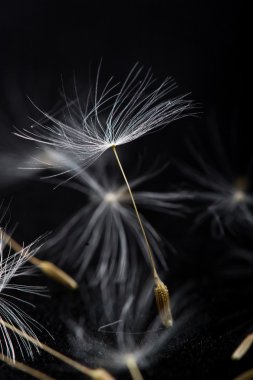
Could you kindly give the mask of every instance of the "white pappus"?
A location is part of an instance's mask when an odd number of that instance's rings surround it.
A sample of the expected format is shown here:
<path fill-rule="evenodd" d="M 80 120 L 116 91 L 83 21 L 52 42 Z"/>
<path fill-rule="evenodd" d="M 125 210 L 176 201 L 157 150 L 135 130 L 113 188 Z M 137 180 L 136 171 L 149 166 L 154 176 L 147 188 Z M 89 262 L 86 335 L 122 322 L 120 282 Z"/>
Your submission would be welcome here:
<path fill-rule="evenodd" d="M 113 276 L 116 281 L 125 280 L 129 271 L 136 266 L 141 253 L 148 264 L 149 262 L 146 252 L 145 242 L 140 232 L 139 225 L 131 206 L 131 200 L 126 184 L 122 185 L 119 177 L 115 174 L 110 161 L 106 160 L 87 171 L 80 169 L 74 162 L 69 159 L 68 167 L 74 167 L 77 174 L 73 176 L 72 181 L 67 181 L 65 185 L 86 196 L 85 203 L 50 240 L 46 245 L 47 250 L 60 253 L 62 262 L 67 261 L 78 268 L 78 277 L 81 278 L 92 261 L 95 272 L 92 277 L 92 282 L 97 283 L 106 278 L 108 280 Z M 178 194 L 174 192 L 159 192 L 134 190 L 139 186 L 158 175 L 162 169 L 156 171 L 152 171 L 129 181 L 137 204 L 140 208 L 152 210 L 161 213 L 167 213 L 182 216 L 188 210 L 177 202 Z M 166 264 L 161 248 L 162 242 L 157 232 L 147 219 L 141 215 L 148 237 L 159 266 L 165 268 Z M 48 158 L 44 157 L 45 162 L 49 162 L 51 156 L 49 153 Z M 60 163 L 60 155 L 58 159 Z"/>
<path fill-rule="evenodd" d="M 22 297 L 27 293 L 38 295 L 42 295 L 45 291 L 44 287 L 15 283 L 15 279 L 23 277 L 29 277 L 34 273 L 34 269 L 30 266 L 25 266 L 28 260 L 37 252 L 40 247 L 37 241 L 24 248 L 19 252 L 11 254 L 11 248 L 5 246 L 4 232 L 0 227 L 0 352 L 7 356 L 12 360 L 15 360 L 15 349 L 17 348 L 23 357 L 26 355 L 33 358 L 33 351 L 38 350 L 37 346 L 33 346 L 30 342 L 20 335 L 15 333 L 15 328 L 18 328 L 24 335 L 28 335 L 37 340 L 34 328 L 40 331 L 40 326 L 33 318 L 23 311 L 20 304 L 25 303 L 33 306 Z M 13 330 L 6 325 L 14 328 Z"/>
<path fill-rule="evenodd" d="M 197 226 L 205 220 L 211 221 L 211 228 L 213 236 L 219 238 L 225 234 L 226 230 L 234 234 L 239 232 L 237 230 L 251 231 L 253 224 L 253 196 L 250 190 L 250 184 L 247 176 L 239 176 L 224 159 L 219 168 L 217 168 L 213 165 L 208 164 L 204 157 L 197 153 L 196 149 L 191 146 L 191 152 L 196 162 L 196 167 L 181 164 L 180 169 L 184 176 L 187 183 L 187 188 L 183 186 L 193 201 L 192 206 L 192 211 L 197 214 L 195 221 Z M 183 201 L 185 195 L 180 196 L 182 189 L 177 199 Z"/>
<path fill-rule="evenodd" d="M 86 99 L 81 101 L 78 96 L 75 101 L 68 101 L 65 96 L 66 104 L 65 115 L 60 119 L 40 110 L 44 117 L 43 121 L 38 121 L 33 124 L 30 129 L 25 129 L 16 133 L 16 135 L 35 142 L 46 145 L 63 153 L 73 155 L 85 169 L 95 161 L 109 148 L 127 143 L 139 138 L 143 135 L 164 127 L 174 120 L 184 117 L 192 107 L 192 101 L 188 100 L 183 96 L 168 99 L 167 97 L 176 86 L 170 78 L 166 79 L 154 89 L 155 80 L 149 71 L 142 76 L 143 68 L 136 63 L 122 84 L 112 84 L 112 77 L 99 94 L 99 69 L 97 77 L 93 98 L 90 91 Z"/>

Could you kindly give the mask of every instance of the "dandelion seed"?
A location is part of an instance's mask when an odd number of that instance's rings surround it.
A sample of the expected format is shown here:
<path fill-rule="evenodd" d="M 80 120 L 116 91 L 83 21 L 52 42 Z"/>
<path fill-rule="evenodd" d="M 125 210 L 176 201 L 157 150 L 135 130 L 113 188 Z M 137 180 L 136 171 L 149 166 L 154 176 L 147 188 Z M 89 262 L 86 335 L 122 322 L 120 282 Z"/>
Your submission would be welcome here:
<path fill-rule="evenodd" d="M 180 167 L 181 172 L 183 173 L 188 181 L 187 190 L 193 201 L 193 211 L 197 211 L 196 224 L 197 226 L 205 220 L 211 220 L 211 225 L 212 233 L 215 237 L 219 238 L 224 235 L 226 229 L 234 234 L 237 232 L 238 228 L 251 229 L 253 225 L 253 196 L 250 190 L 249 182 L 247 177 L 236 176 L 231 169 L 223 172 L 221 168 L 217 169 L 213 166 L 210 166 L 196 151 L 192 146 L 191 151 L 197 163 L 196 168 L 190 167 L 186 165 Z M 185 199 L 183 192 L 182 197 L 179 193 L 178 200 L 182 201 Z"/>
<path fill-rule="evenodd" d="M 36 342 L 37 338 L 33 330 L 33 327 L 40 328 L 39 324 L 21 309 L 14 301 L 27 303 L 26 301 L 14 294 L 18 292 L 21 294 L 29 293 L 38 295 L 42 295 L 44 290 L 42 287 L 36 286 L 20 285 L 12 281 L 19 277 L 28 276 L 32 274 L 32 268 L 23 266 L 39 249 L 38 241 L 22 249 L 22 254 L 18 253 L 11 255 L 9 250 L 5 259 L 4 256 L 4 250 L 5 246 L 3 236 L 3 232 L 0 228 L 0 352 L 5 355 L 11 360 L 15 361 L 15 351 L 13 343 L 13 339 L 16 341 L 22 355 L 23 357 L 26 353 L 29 357 L 33 357 L 33 346 L 25 339 L 15 334 L 12 340 L 6 327 L 3 323 L 4 321 L 8 322 L 11 326 L 16 326 L 25 334 L 31 335 Z"/>
<path fill-rule="evenodd" d="M 136 216 L 144 239 L 154 278 L 154 282 L 160 281 L 152 251 L 128 181 L 116 149 L 117 146 L 130 142 L 146 134 L 163 127 L 171 122 L 184 116 L 185 111 L 192 107 L 192 102 L 185 99 L 185 96 L 168 99 L 164 99 L 176 85 L 171 80 L 167 79 L 158 86 L 156 90 L 150 91 L 151 86 L 155 83 L 149 71 L 140 82 L 141 69 L 136 64 L 130 72 L 122 86 L 113 95 L 116 85 L 110 87 L 111 80 L 106 84 L 100 96 L 98 93 L 98 73 L 95 90 L 94 106 L 89 106 L 89 97 L 84 111 L 81 107 L 79 97 L 75 103 L 67 103 L 68 121 L 64 122 L 44 112 L 44 116 L 54 125 L 48 126 L 39 122 L 35 123 L 36 128 L 17 133 L 17 135 L 41 144 L 45 144 L 76 157 L 85 169 L 96 161 L 106 150 L 112 149 L 129 192 Z"/>
<path fill-rule="evenodd" d="M 47 125 L 43 122 L 36 122 L 30 129 L 15 133 L 20 137 L 47 145 L 61 152 L 75 156 L 85 169 L 100 157 L 107 149 L 130 142 L 146 134 L 159 129 L 180 118 L 184 117 L 192 106 L 192 102 L 184 96 L 169 99 L 165 98 L 177 87 L 171 79 L 165 79 L 156 89 L 152 91 L 155 81 L 149 70 L 141 79 L 143 69 L 136 64 L 130 72 L 123 84 L 112 84 L 112 77 L 108 82 L 99 96 L 99 71 L 96 82 L 93 100 L 90 94 L 81 107 L 81 100 L 77 97 L 76 101 L 67 102 L 64 122 L 49 114 L 41 111 L 47 121 L 52 122 L 52 126 Z"/>

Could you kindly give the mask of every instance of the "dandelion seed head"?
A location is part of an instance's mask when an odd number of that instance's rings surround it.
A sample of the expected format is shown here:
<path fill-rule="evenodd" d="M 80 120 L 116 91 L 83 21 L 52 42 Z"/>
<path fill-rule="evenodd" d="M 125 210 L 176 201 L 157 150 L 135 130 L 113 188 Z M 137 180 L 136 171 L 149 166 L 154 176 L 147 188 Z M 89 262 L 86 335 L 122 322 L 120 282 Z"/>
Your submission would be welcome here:
<path fill-rule="evenodd" d="M 33 268 L 25 265 L 29 259 L 31 257 L 36 253 L 39 248 L 39 246 L 34 243 L 24 248 L 19 252 L 11 255 L 11 249 L 6 247 L 5 239 L 3 237 L 4 231 L 0 228 L 0 320 L 9 323 L 10 325 L 19 329 L 25 334 L 27 334 L 37 339 L 36 335 L 33 329 L 35 328 L 40 330 L 40 326 L 35 320 L 22 310 L 20 303 L 28 303 L 21 297 L 27 293 L 38 295 L 42 294 L 46 291 L 43 287 L 26 285 L 22 285 L 14 281 L 20 277 L 30 276 L 33 272 Z M 34 350 L 39 350 L 23 337 L 19 336 L 14 332 L 10 332 L 6 326 L 0 323 L 0 352 L 8 356 L 11 360 L 15 360 L 15 345 L 19 348 L 20 352 L 23 357 L 28 356 L 33 358 Z M 7 251 L 5 256 L 4 251 Z"/>
<path fill-rule="evenodd" d="M 107 150 L 112 147 L 128 143 L 137 139 L 144 135 L 164 127 L 173 121 L 186 116 L 193 104 L 184 96 L 169 98 L 171 91 L 175 89 L 175 83 L 170 79 L 166 79 L 155 88 L 155 81 L 150 71 L 143 75 L 143 68 L 137 64 L 131 70 L 122 84 L 112 84 L 112 77 L 103 89 L 99 90 L 99 71 L 95 83 L 94 96 L 89 92 L 87 99 L 81 100 L 77 94 L 76 100 L 72 101 L 66 99 L 66 106 L 60 118 L 42 111 L 43 117 L 42 121 L 35 121 L 31 128 L 16 133 L 16 135 L 35 142 L 40 146 L 47 146 L 60 152 L 66 153 L 75 157 L 83 168 L 87 168 L 92 164 Z"/>
<path fill-rule="evenodd" d="M 130 203 L 130 198 L 127 188 L 111 169 L 111 161 L 104 160 L 89 170 L 78 169 L 72 180 L 64 184 L 84 196 L 84 204 L 48 242 L 47 247 L 50 252 L 60 252 L 59 260 L 63 263 L 71 259 L 71 264 L 76 266 L 78 278 L 82 278 L 90 264 L 93 263 L 94 273 L 93 280 L 96 284 L 102 279 L 114 277 L 116 281 L 124 281 L 131 267 L 137 264 L 142 254 L 145 260 L 144 265 L 150 265 L 147 257 L 145 243 L 140 235 L 140 230 Z M 152 170 L 140 176 L 136 176 L 130 180 L 130 185 L 133 191 L 137 204 L 140 208 L 152 210 L 163 213 L 182 214 L 186 211 L 177 201 L 178 193 L 142 191 L 137 188 L 161 172 Z M 164 268 L 168 267 L 161 248 L 161 238 L 149 221 L 142 215 L 143 221 L 159 267 Z M 72 254 L 70 259 L 69 255 L 70 250 Z M 74 166 L 73 162 L 68 165 Z"/>
<path fill-rule="evenodd" d="M 224 235 L 226 230 L 235 234 L 240 227 L 251 229 L 253 224 L 253 196 L 251 191 L 249 191 L 249 185 L 248 178 L 235 176 L 232 169 L 225 171 L 220 170 L 204 161 L 199 155 L 193 147 L 189 147 L 196 161 L 196 167 L 192 167 L 187 165 L 180 165 L 180 169 L 189 183 L 187 186 L 187 191 L 192 201 L 192 211 L 197 213 L 195 220 L 195 225 L 198 225 L 205 220 L 210 220 L 212 234 L 218 238 Z M 184 200 L 183 190 L 182 189 L 177 200 Z"/>

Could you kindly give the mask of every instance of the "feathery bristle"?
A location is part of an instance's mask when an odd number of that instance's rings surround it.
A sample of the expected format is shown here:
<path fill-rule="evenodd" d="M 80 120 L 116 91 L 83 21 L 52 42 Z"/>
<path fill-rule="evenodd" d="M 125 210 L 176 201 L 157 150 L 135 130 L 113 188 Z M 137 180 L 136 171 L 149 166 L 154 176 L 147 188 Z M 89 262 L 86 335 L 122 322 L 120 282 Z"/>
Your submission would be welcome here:
<path fill-rule="evenodd" d="M 159 278 L 156 282 L 156 286 L 154 290 L 157 306 L 161 320 L 164 326 L 167 328 L 171 327 L 173 325 L 173 321 L 171 311 L 170 301 L 169 292 L 167 287 Z"/>

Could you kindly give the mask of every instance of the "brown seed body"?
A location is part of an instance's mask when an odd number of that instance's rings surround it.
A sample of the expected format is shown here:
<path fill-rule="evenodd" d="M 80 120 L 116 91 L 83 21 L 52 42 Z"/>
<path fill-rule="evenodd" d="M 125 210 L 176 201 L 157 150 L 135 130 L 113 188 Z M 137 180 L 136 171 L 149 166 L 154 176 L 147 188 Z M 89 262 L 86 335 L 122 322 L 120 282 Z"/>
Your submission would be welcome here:
<path fill-rule="evenodd" d="M 170 301 L 169 292 L 167 286 L 159 279 L 157 280 L 156 281 L 156 286 L 154 290 L 157 306 L 161 320 L 164 326 L 167 328 L 171 327 L 173 325 L 173 321 L 171 311 Z"/>

